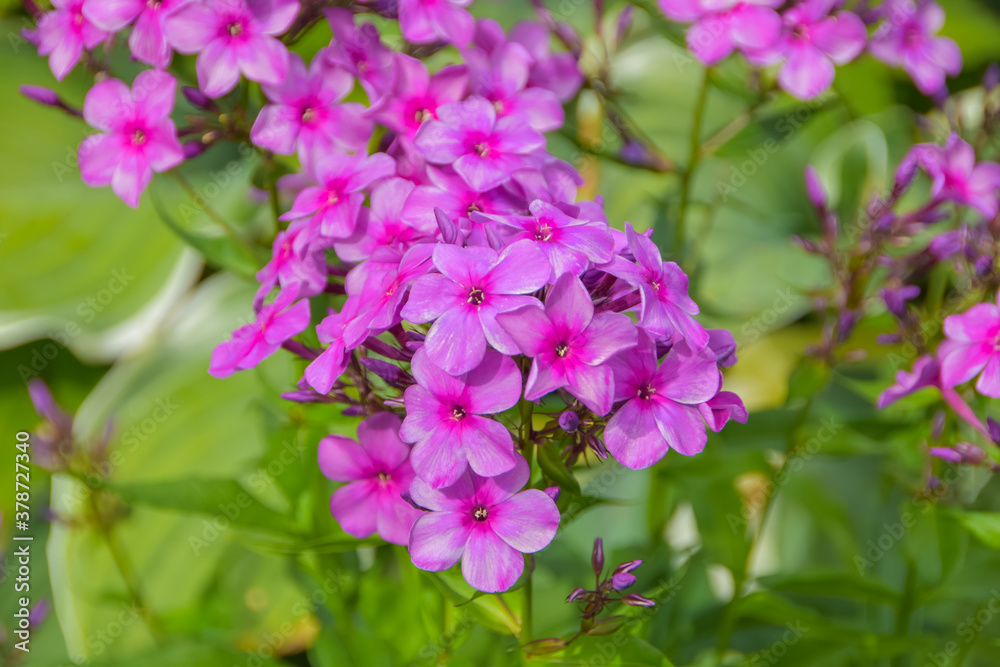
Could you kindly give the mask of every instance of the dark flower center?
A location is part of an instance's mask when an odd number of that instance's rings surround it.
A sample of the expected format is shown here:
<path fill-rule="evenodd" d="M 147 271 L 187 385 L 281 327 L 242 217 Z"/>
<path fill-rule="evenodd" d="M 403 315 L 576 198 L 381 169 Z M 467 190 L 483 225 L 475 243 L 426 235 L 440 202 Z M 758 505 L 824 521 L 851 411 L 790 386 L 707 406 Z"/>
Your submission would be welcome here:
<path fill-rule="evenodd" d="M 488 509 L 483 506 L 477 506 L 473 512 L 473 516 L 476 521 L 481 522 L 485 521 L 488 517 Z"/>
<path fill-rule="evenodd" d="M 242 32 L 243 29 L 241 24 L 235 22 L 231 23 L 227 26 L 227 30 L 230 35 L 234 37 L 239 36 Z"/>
<path fill-rule="evenodd" d="M 473 288 L 469 293 L 468 302 L 474 305 L 480 305 L 484 302 L 485 298 L 485 294 L 481 289 L 477 288 Z"/>
<path fill-rule="evenodd" d="M 638 389 L 638 398 L 645 400 L 649 400 L 655 392 L 655 389 L 650 386 L 651 385 L 647 385 Z"/>
<path fill-rule="evenodd" d="M 569 348 L 567 344 L 563 342 L 559 342 L 556 346 L 555 350 L 558 357 L 562 358 L 566 356 L 569 350 Z"/>
<path fill-rule="evenodd" d="M 454 420 L 460 420 L 465 418 L 467 414 L 465 410 L 462 406 L 455 405 L 452 412 Z"/>

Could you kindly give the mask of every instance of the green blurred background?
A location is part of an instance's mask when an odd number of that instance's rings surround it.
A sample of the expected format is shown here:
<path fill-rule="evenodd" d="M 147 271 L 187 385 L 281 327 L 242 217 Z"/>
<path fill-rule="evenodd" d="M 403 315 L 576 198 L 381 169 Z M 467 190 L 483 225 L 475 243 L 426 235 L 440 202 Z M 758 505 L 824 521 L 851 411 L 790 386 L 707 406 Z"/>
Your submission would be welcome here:
<path fill-rule="evenodd" d="M 211 348 L 250 317 L 255 259 L 228 247 L 171 181 L 159 176 L 137 211 L 129 211 L 107 190 L 82 185 L 72 156 L 86 129 L 82 123 L 24 100 L 15 89 L 25 83 L 56 87 L 68 101 L 80 105 L 89 83 L 79 68 L 59 86 L 18 30 L 31 25 L 13 2 L 5 2 L 0 59 L 0 413 L 6 450 L 0 468 L 1 543 L 6 556 L 0 615 L 10 649 L 14 434 L 39 423 L 25 391 L 28 378 L 41 377 L 75 418 L 74 436 L 95 446 L 111 419 L 111 467 L 94 473 L 120 490 L 116 502 L 68 477 L 32 469 L 33 600 L 46 599 L 54 609 L 35 631 L 25 665 L 189 665 L 193 666 L 519 664 L 524 660 L 511 633 L 519 617 L 490 595 L 465 603 L 472 591 L 456 576 L 428 577 L 410 567 L 403 548 L 358 543 L 342 533 L 325 510 L 332 487 L 318 476 L 314 458 L 319 437 L 332 432 L 352 434 L 356 424 L 329 407 L 284 405 L 278 397 L 303 370 L 285 354 L 225 381 L 206 373 Z M 830 283 L 825 267 L 789 240 L 817 233 L 800 174 L 813 163 L 847 217 L 884 186 L 910 144 L 943 137 L 943 121 L 918 130 L 916 115 L 930 108 L 904 75 L 864 56 L 838 71 L 834 94 L 815 105 L 780 96 L 763 103 L 746 92 L 747 68 L 734 58 L 716 70 L 700 138 L 712 147 L 695 176 L 687 223 L 692 291 L 707 325 L 732 329 L 741 361 L 727 372 L 726 388 L 740 393 L 751 412 L 748 425 L 731 424 L 695 459 L 671 455 L 653 470 L 632 473 L 611 462 L 576 470 L 585 494 L 610 499 L 570 518 L 553 544 L 535 559 L 535 637 L 572 633 L 579 617 L 565 595 L 588 583 L 593 537 L 603 536 L 609 563 L 643 558 L 635 591 L 659 599 L 656 610 L 625 610 L 634 617 L 620 634 L 585 638 L 551 664 L 718 665 L 720 649 L 729 665 L 999 665 L 1000 656 L 1000 483 L 982 471 L 955 473 L 945 493 L 926 497 L 926 452 L 936 397 L 921 394 L 886 412 L 873 409 L 874 398 L 889 382 L 903 352 L 874 344 L 875 334 L 892 329 L 886 318 L 866 321 L 856 335 L 857 360 L 828 370 L 802 356 L 821 336 L 810 298 Z M 621 111 L 673 161 L 687 163 L 694 104 L 704 71 L 679 48 L 680 30 L 639 10 L 623 44 L 587 37 L 588 58 L 607 53 Z M 667 255 L 678 208 L 678 178 L 582 153 L 578 145 L 612 156 L 619 148 L 594 95 L 586 91 L 567 111 L 567 131 L 549 138 L 552 151 L 579 165 L 588 180 L 584 196 L 602 195 L 610 221 L 649 228 Z M 947 0 L 945 33 L 960 43 L 967 65 L 952 90 L 976 89 L 988 63 L 1000 57 L 1000 18 L 995 4 Z M 220 147 L 183 168 L 190 182 L 204 187 L 235 163 L 233 182 L 217 188 L 212 207 L 251 232 L 265 224 L 260 209 L 244 197 L 260 166 Z M 479 1 L 474 11 L 510 24 L 531 14 L 528 3 Z M 589 36 L 594 32 L 590 2 L 566 0 L 550 8 Z M 323 25 L 297 49 L 308 55 L 330 38 Z M 251 506 L 229 518 L 228 509 L 242 491 Z M 149 606 L 146 620 L 129 610 L 136 593 Z M 607 36 L 622 3 L 608 2 Z M 176 231 L 210 257 L 208 264 Z M 982 91 L 969 90 L 970 110 Z M 517 591 L 504 596 L 519 610 Z"/>

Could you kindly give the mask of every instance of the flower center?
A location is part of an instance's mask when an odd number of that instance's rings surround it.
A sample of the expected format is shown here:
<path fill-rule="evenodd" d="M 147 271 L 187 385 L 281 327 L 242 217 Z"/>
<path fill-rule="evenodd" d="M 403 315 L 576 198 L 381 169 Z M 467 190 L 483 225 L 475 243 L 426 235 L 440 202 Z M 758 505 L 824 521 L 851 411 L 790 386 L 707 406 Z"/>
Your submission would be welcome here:
<path fill-rule="evenodd" d="M 478 143 L 473 146 L 474 151 L 481 157 L 486 157 L 489 153 L 489 146 L 484 143 Z"/>
<path fill-rule="evenodd" d="M 473 202 L 467 207 L 467 214 L 471 214 L 473 212 L 481 212 L 481 210 L 478 205 L 477 203 Z"/>
<path fill-rule="evenodd" d="M 638 389 L 638 397 L 643 400 L 649 400 L 655 392 L 655 389 L 650 386 L 651 385 L 647 385 Z"/>
<path fill-rule="evenodd" d="M 239 36 L 243 31 L 242 25 L 236 22 L 232 22 L 227 26 L 227 30 L 230 35 L 234 37 Z"/>
<path fill-rule="evenodd" d="M 149 7 L 155 10 L 159 9 L 161 4 L 162 4 L 161 0 L 148 0 L 147 5 Z"/>
<path fill-rule="evenodd" d="M 315 111 L 311 108 L 306 108 L 302 113 L 301 118 L 303 122 L 309 122 L 313 120 L 315 116 Z"/>
<path fill-rule="evenodd" d="M 504 108 L 504 103 L 500 100 L 496 100 L 493 105 L 495 110 L 498 115 L 503 114 Z"/>
<path fill-rule="evenodd" d="M 415 112 L 414 118 L 417 123 L 422 123 L 427 120 L 431 119 L 433 117 L 431 113 L 428 109 L 423 109 Z"/>
<path fill-rule="evenodd" d="M 328 193 L 328 197 L 327 204 L 330 205 L 336 205 L 339 201 L 339 197 L 337 192 L 332 191 Z"/>
<path fill-rule="evenodd" d="M 84 16 L 82 12 L 78 12 L 73 15 L 73 20 L 76 26 L 81 26 L 84 22 Z"/>
<path fill-rule="evenodd" d="M 556 345 L 555 350 L 558 357 L 562 358 L 566 356 L 569 350 L 568 344 L 561 342 Z"/>
<path fill-rule="evenodd" d="M 481 522 L 485 521 L 488 517 L 488 509 L 485 507 L 480 505 L 475 508 L 473 512 L 473 516 L 476 521 Z"/>
<path fill-rule="evenodd" d="M 452 412 L 453 417 L 452 418 L 456 420 L 461 420 L 465 418 L 467 414 L 465 410 L 462 406 L 455 405 Z"/>
<path fill-rule="evenodd" d="M 384 484 L 391 481 L 391 477 L 389 473 L 383 472 L 379 472 L 378 477 L 379 481 Z"/>
<path fill-rule="evenodd" d="M 480 305 L 484 302 L 485 298 L 485 294 L 481 289 L 477 288 L 473 288 L 469 293 L 468 302 L 474 305 Z"/>
<path fill-rule="evenodd" d="M 549 226 L 544 224 L 539 226 L 536 230 L 535 239 L 541 241 L 547 241 L 551 240 L 552 236 L 552 228 Z"/>
<path fill-rule="evenodd" d="M 140 145 L 146 142 L 146 136 L 142 130 L 136 130 L 133 134 L 131 139 L 132 145 Z"/>

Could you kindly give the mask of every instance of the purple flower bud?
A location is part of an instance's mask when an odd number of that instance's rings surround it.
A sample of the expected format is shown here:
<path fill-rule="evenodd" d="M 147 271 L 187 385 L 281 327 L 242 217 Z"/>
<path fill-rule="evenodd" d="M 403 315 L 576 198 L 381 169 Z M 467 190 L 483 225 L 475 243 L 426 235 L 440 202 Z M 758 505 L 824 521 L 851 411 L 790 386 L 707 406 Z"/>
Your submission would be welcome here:
<path fill-rule="evenodd" d="M 934 447 L 929 450 L 930 455 L 951 462 L 958 463 L 962 461 L 962 455 L 954 449 L 945 447 Z"/>
<path fill-rule="evenodd" d="M 349 406 L 343 410 L 341 414 L 348 417 L 354 417 L 363 415 L 364 411 L 362 406 Z"/>
<path fill-rule="evenodd" d="M 361 358 L 360 364 L 383 380 L 389 385 L 398 389 L 403 389 L 415 383 L 411 375 L 397 366 L 381 359 L 369 358 Z"/>
<path fill-rule="evenodd" d="M 612 587 L 616 590 L 623 590 L 631 586 L 636 582 L 637 578 L 633 575 L 629 573 L 614 573 L 611 579 Z"/>
<path fill-rule="evenodd" d="M 825 211 L 827 204 L 827 197 L 822 184 L 815 169 L 811 165 L 806 167 L 804 174 L 807 194 L 812 204 L 821 211 Z"/>
<path fill-rule="evenodd" d="M 624 40 L 627 33 L 632 24 L 634 13 L 634 6 L 629 4 L 620 12 L 616 29 L 616 43 L 621 44 Z"/>
<path fill-rule="evenodd" d="M 911 152 L 903 159 L 897 168 L 894 179 L 893 189 L 892 193 L 894 197 L 899 197 L 910 185 L 918 172 L 919 162 L 917 153 Z"/>
<path fill-rule="evenodd" d="M 60 100 L 56 92 L 50 89 L 41 86 L 31 85 L 21 85 L 18 89 L 21 94 L 34 101 L 47 106 L 60 107 Z"/>
<path fill-rule="evenodd" d="M 838 318 L 837 325 L 837 341 L 842 343 L 849 338 L 857 321 L 857 316 L 854 311 L 848 310 L 841 313 Z"/>
<path fill-rule="evenodd" d="M 182 149 L 186 160 L 192 159 L 207 151 L 208 145 L 200 141 L 193 141 L 182 145 Z"/>
<path fill-rule="evenodd" d="M 990 436 L 994 443 L 1000 445 L 1000 423 L 999 423 L 991 417 L 987 417 L 987 425 Z"/>
<path fill-rule="evenodd" d="M 935 439 L 939 439 L 943 432 L 946 418 L 946 414 L 944 410 L 938 410 L 935 414 L 932 421 L 932 437 Z"/>
<path fill-rule="evenodd" d="M 986 457 L 985 451 L 973 444 L 966 442 L 957 442 L 954 449 L 961 455 L 962 462 L 967 464 L 978 465 L 982 463 Z"/>
<path fill-rule="evenodd" d="M 821 252 L 819 247 L 815 242 L 793 234 L 792 241 L 801 247 L 807 252 L 814 254 L 818 254 Z"/>
<path fill-rule="evenodd" d="M 558 423 L 561 429 L 568 433 L 572 433 L 576 432 L 580 425 L 580 418 L 574 411 L 565 411 L 559 415 Z"/>
<path fill-rule="evenodd" d="M 71 422 L 71 418 L 57 405 L 51 392 L 43 380 L 36 378 L 29 380 L 28 387 L 29 396 L 37 413 L 57 427 L 68 426 Z"/>
<path fill-rule="evenodd" d="M 607 449 L 603 441 L 599 438 L 588 434 L 583 438 L 589 449 L 600 459 L 605 461 L 608 457 Z"/>
<path fill-rule="evenodd" d="M 20 31 L 21 37 L 26 41 L 33 45 L 38 46 L 40 42 L 40 39 L 36 31 L 25 28 Z"/>
<path fill-rule="evenodd" d="M 920 293 L 920 288 L 916 286 L 908 285 L 893 289 L 891 288 L 882 289 L 881 294 L 882 298 L 890 312 L 897 318 L 902 319 L 907 314 L 906 301 L 917 297 Z"/>
<path fill-rule="evenodd" d="M 995 261 L 994 257 L 987 255 L 983 255 L 975 260 L 974 265 L 977 276 L 982 277 L 987 275 L 992 272 Z"/>
<path fill-rule="evenodd" d="M 732 333 L 726 329 L 713 329 L 708 330 L 709 336 L 708 348 L 716 355 L 717 362 L 720 367 L 725 368 L 732 366 L 737 362 L 736 351 L 737 347 L 735 339 Z"/>
<path fill-rule="evenodd" d="M 574 602 L 584 598 L 589 591 L 582 588 L 576 588 L 571 592 L 567 598 L 567 602 Z"/>
<path fill-rule="evenodd" d="M 561 490 L 557 485 L 552 487 L 548 487 L 543 491 L 554 501 L 558 500 Z"/>
<path fill-rule="evenodd" d="M 630 561 L 621 564 L 615 568 L 614 573 L 628 573 L 633 571 L 639 567 L 643 562 L 640 558 L 636 560 Z"/>
<path fill-rule="evenodd" d="M 596 537 L 592 554 L 592 567 L 595 574 L 599 576 L 603 570 L 604 566 L 604 561 L 603 542 L 601 537 Z"/>
<path fill-rule="evenodd" d="M 636 594 L 627 594 L 622 597 L 622 602 L 632 606 L 651 607 L 655 606 L 655 601 L 646 597 Z"/>
<path fill-rule="evenodd" d="M 29 613 L 29 625 L 34 628 L 41 624 L 48 615 L 50 608 L 48 601 L 44 598 L 42 598 L 32 607 Z"/>
<path fill-rule="evenodd" d="M 340 401 L 327 395 L 319 393 L 311 389 L 305 390 L 301 390 L 285 392 L 280 395 L 282 399 L 294 402 L 303 403 L 336 403 Z"/>
<path fill-rule="evenodd" d="M 952 230 L 936 235 L 930 242 L 927 247 L 928 252 L 938 263 L 946 260 L 962 250 L 964 246 L 964 234 L 963 230 Z"/>
<path fill-rule="evenodd" d="M 901 342 L 902 338 L 899 334 L 894 333 L 892 334 L 879 334 L 876 338 L 876 342 L 880 344 L 885 345 L 897 344 Z"/>
<path fill-rule="evenodd" d="M 447 244 L 455 244 L 460 241 L 461 234 L 458 228 L 448 215 L 441 209 L 435 206 L 434 213 L 443 241 Z"/>
<path fill-rule="evenodd" d="M 189 103 L 195 107 L 206 111 L 219 112 L 219 107 L 199 89 L 194 87 L 184 86 L 182 89 L 182 93 Z"/>
<path fill-rule="evenodd" d="M 983 76 L 982 85 L 986 93 L 992 92 L 1000 82 L 1000 66 L 995 62 L 988 66 Z"/>

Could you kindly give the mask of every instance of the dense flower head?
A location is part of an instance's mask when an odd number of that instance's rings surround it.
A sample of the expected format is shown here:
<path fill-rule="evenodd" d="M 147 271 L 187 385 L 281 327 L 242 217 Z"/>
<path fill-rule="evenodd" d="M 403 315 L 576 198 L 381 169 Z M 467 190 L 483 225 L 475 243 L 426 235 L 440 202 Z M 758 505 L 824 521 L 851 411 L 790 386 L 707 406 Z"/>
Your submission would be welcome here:
<path fill-rule="evenodd" d="M 92 50 L 110 35 L 99 27 L 84 13 L 85 0 L 53 0 L 53 10 L 42 16 L 37 26 L 38 54 L 49 56 L 49 64 L 53 75 L 61 81 L 78 63 L 84 50 Z"/>
<path fill-rule="evenodd" d="M 434 571 L 460 564 L 467 583 L 484 592 L 507 591 L 524 571 L 524 557 L 549 545 L 559 525 L 559 486 L 535 465 L 534 451 L 570 471 L 588 453 L 635 468 L 652 465 L 673 448 L 688 456 L 704 448 L 708 432 L 748 417 L 739 396 L 721 390 L 723 369 L 735 363 L 735 340 L 728 332 L 703 328 L 682 267 L 664 258 L 648 234 L 607 218 L 600 196 L 591 201 L 579 196 L 584 179 L 575 166 L 549 153 L 545 134 L 563 128 L 565 108 L 585 81 L 572 32 L 540 12 L 541 21 L 519 23 L 508 33 L 494 20 L 472 20 L 465 0 L 401 0 L 398 4 L 324 8 L 294 0 L 167 0 L 150 4 L 123 0 L 90 8 L 59 4 L 48 22 L 64 26 L 80 39 L 74 60 L 109 34 L 128 30 L 134 59 L 162 69 L 191 56 L 199 85 L 183 90 L 190 109 L 179 132 L 172 121 L 177 81 L 161 69 L 142 71 L 131 86 L 103 74 L 88 95 L 81 116 L 103 133 L 87 139 L 79 154 L 84 181 L 107 186 L 133 207 L 154 172 L 168 170 L 224 141 L 238 142 L 260 159 L 251 200 L 269 204 L 277 229 L 235 230 L 236 239 L 270 247 L 270 257 L 258 265 L 253 318 L 214 349 L 208 372 L 220 378 L 255 367 L 282 348 L 296 356 L 298 378 L 281 396 L 303 404 L 341 404 L 346 418 L 360 418 L 357 440 L 330 434 L 319 443 L 317 465 L 335 483 L 329 510 L 347 535 L 407 545 L 415 566 Z M 738 17 L 727 37 L 739 49 L 764 48 L 779 32 L 776 10 L 768 4 L 703 4 L 702 15 Z M 647 604 L 642 596 L 616 593 L 634 584 L 635 561 L 608 575 L 604 592 L 628 604 Z M 406 51 L 389 48 L 365 14 L 399 20 Z M 298 37 L 325 18 L 333 39 L 299 56 Z M 28 89 L 31 98 L 71 113 L 75 110 L 50 90 Z M 61 52 L 53 65 L 73 66 Z M 421 59 L 449 45 L 440 59 Z M 77 35 L 92 15 L 96 26 Z M 763 21 L 773 34 L 753 32 Z"/>
<path fill-rule="evenodd" d="M 141 194 L 148 185 L 154 172 L 166 171 L 180 164 L 184 159 L 176 128 L 169 116 L 175 102 L 176 79 L 160 70 L 148 70 L 138 75 L 131 89 L 118 79 L 107 79 L 94 86 L 88 93 L 84 104 L 83 115 L 88 124 L 103 132 L 86 138 L 78 150 L 82 178 L 89 186 L 111 185 L 112 190 L 128 205 L 136 208 Z"/>
<path fill-rule="evenodd" d="M 953 40 L 935 35 L 944 23 L 944 10 L 933 0 L 887 0 L 878 8 L 884 19 L 872 36 L 869 48 L 873 55 L 886 63 L 902 67 L 922 93 L 931 95 L 939 91 L 944 85 L 946 76 L 956 76 L 962 69 L 962 56 L 958 46 Z"/>

